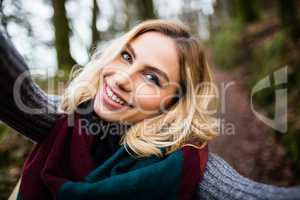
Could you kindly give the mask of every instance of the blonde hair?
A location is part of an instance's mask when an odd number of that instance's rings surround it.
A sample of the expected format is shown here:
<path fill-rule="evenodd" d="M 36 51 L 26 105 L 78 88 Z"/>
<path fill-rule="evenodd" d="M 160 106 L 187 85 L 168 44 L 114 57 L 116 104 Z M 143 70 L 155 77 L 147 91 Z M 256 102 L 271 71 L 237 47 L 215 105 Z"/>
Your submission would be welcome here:
<path fill-rule="evenodd" d="M 140 157 L 154 155 L 163 156 L 162 147 L 164 150 L 164 154 L 168 154 L 186 145 L 191 145 L 195 147 L 200 148 L 217 135 L 218 121 L 211 114 L 210 109 L 216 109 L 216 103 L 213 101 L 217 91 L 214 86 L 214 82 L 210 68 L 205 57 L 204 51 L 197 39 L 193 38 L 186 27 L 179 22 L 167 20 L 148 20 L 137 25 L 128 32 L 120 37 L 112 41 L 110 45 L 101 53 L 98 52 L 94 54 L 90 62 L 80 71 L 75 73 L 75 77 L 69 84 L 65 92 L 60 106 L 62 110 L 69 113 L 74 111 L 79 104 L 95 97 L 98 87 L 101 68 L 113 60 L 131 40 L 146 32 L 153 31 L 161 33 L 174 39 L 176 45 L 179 58 L 180 72 L 182 86 L 184 90 L 184 94 L 170 107 L 168 111 L 154 117 L 146 119 L 130 128 L 128 132 L 122 136 L 121 142 L 129 152 L 133 152 L 135 155 Z"/>

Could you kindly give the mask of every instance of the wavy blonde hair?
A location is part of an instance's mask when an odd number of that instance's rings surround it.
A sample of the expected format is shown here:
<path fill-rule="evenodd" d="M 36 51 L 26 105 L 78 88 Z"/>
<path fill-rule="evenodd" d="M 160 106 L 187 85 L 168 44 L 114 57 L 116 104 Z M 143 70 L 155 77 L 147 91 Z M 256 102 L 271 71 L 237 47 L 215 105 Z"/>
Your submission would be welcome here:
<path fill-rule="evenodd" d="M 215 100 L 216 94 L 216 90 L 210 67 L 207 62 L 204 51 L 198 40 L 192 37 L 185 26 L 179 22 L 167 20 L 148 20 L 137 25 L 125 34 L 110 42 L 109 46 L 101 52 L 96 52 L 89 63 L 81 70 L 74 73 L 72 79 L 69 84 L 64 93 L 60 108 L 64 111 L 69 113 L 74 111 L 79 104 L 95 97 L 99 84 L 100 75 L 102 67 L 112 61 L 125 47 L 133 39 L 146 32 L 153 31 L 161 33 L 173 39 L 176 45 L 179 58 L 181 85 L 184 92 L 178 100 L 165 112 L 159 115 L 142 121 L 132 126 L 127 133 L 123 135 L 120 143 L 124 145 L 128 152 L 132 152 L 137 156 L 141 157 L 153 155 L 161 156 L 164 154 L 168 154 L 186 145 L 191 145 L 198 148 L 202 148 L 206 143 L 217 135 L 218 125 L 218 120 L 211 115 L 216 109 L 217 104 Z"/>

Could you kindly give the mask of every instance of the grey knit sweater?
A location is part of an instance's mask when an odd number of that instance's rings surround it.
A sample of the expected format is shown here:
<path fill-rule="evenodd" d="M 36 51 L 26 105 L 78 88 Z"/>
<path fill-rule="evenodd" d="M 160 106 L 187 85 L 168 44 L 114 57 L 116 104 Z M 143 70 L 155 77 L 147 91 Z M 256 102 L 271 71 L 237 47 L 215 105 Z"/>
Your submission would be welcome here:
<path fill-rule="evenodd" d="M 58 115 L 57 111 L 57 107 L 59 99 L 55 96 L 47 95 L 29 76 L 22 82 L 21 89 L 21 94 L 22 100 L 25 105 L 30 107 L 43 109 L 43 111 L 38 113 L 32 114 L 25 113 L 17 107 L 13 94 L 13 90 L 14 84 L 18 77 L 24 72 L 28 72 L 28 68 L 23 59 L 15 49 L 11 42 L 0 33 L 0 119 L 8 125 L 35 142 L 39 141 L 45 137 L 53 126 Z M 222 159 L 214 154 L 210 153 L 203 179 L 199 184 L 198 189 L 198 199 L 234 199 L 238 200 L 249 199 L 300 199 L 300 187 L 288 188 L 279 187 L 258 183 L 241 176 Z"/>

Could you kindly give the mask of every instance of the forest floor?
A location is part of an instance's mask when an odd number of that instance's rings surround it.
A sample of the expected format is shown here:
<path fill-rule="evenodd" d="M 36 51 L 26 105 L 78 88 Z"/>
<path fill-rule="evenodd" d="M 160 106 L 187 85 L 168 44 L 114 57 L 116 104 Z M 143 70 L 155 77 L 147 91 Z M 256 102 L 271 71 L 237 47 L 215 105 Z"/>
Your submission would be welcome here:
<path fill-rule="evenodd" d="M 223 158 L 235 169 L 241 174 L 256 181 L 284 186 L 293 185 L 293 174 L 291 170 L 291 163 L 283 146 L 277 143 L 270 127 L 266 125 L 256 117 L 251 109 L 250 98 L 251 91 L 247 91 L 245 86 L 246 76 L 241 70 L 231 70 L 230 73 L 222 70 L 214 68 L 216 81 L 220 91 L 224 90 L 224 86 L 227 86 L 226 92 L 223 96 L 224 102 L 220 105 L 223 110 L 220 114 L 222 128 L 219 136 L 210 143 L 210 151 L 215 153 Z M 234 127 L 234 131 L 231 131 L 230 127 Z"/>

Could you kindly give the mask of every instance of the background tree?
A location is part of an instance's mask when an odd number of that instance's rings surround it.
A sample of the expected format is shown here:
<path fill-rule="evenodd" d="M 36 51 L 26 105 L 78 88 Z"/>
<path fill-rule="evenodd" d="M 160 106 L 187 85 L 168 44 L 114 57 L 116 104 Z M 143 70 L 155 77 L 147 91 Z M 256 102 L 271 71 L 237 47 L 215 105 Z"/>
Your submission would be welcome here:
<path fill-rule="evenodd" d="M 292 39 L 294 41 L 295 41 L 299 40 L 300 36 L 300 24 L 298 14 L 299 13 L 297 9 L 300 7 L 298 6 L 297 8 L 297 1 L 299 4 L 299 1 L 295 0 L 279 0 L 279 10 L 282 27 L 286 30 Z"/>
<path fill-rule="evenodd" d="M 92 35 L 91 36 L 91 42 L 90 51 L 93 52 L 94 48 L 96 48 L 98 41 L 99 43 L 100 37 L 100 32 L 97 28 L 97 18 L 98 20 L 100 10 L 98 5 L 97 0 L 93 0 L 92 15 L 91 31 Z"/>
<path fill-rule="evenodd" d="M 136 0 L 135 4 L 137 7 L 138 15 L 138 19 L 142 21 L 145 20 L 149 19 L 153 19 L 156 18 L 155 10 L 154 9 L 153 0 Z"/>
<path fill-rule="evenodd" d="M 71 29 L 70 29 L 68 20 L 66 12 L 65 4 L 66 0 L 52 0 L 53 12 L 54 10 L 53 19 L 53 23 L 55 35 L 55 46 L 57 55 L 57 59 L 58 67 L 61 69 L 65 70 L 70 71 L 71 67 L 75 64 L 75 60 L 72 57 L 70 51 L 70 47 L 69 38 L 71 34 Z"/>
<path fill-rule="evenodd" d="M 157 16 L 153 1 L 154 0 L 124 0 L 124 8 L 123 12 L 125 13 L 126 17 L 125 27 L 127 30 L 138 21 L 141 21 L 149 19 L 153 19 L 157 18 Z"/>
<path fill-rule="evenodd" d="M 258 20 L 260 16 L 259 15 L 259 1 L 255 0 L 252 0 L 251 3 L 247 0 L 232 0 L 230 4 L 231 6 L 231 10 L 232 14 L 234 17 L 238 17 L 242 22 L 254 22 Z"/>

